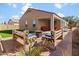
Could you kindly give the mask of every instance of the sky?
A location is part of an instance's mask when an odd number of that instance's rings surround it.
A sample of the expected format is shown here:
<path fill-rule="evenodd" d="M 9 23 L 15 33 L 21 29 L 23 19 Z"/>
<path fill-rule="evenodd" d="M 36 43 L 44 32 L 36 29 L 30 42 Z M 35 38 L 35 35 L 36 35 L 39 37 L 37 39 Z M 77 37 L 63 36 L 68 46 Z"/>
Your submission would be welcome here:
<path fill-rule="evenodd" d="M 1 3 L 0 4 L 0 23 L 8 22 L 8 20 L 14 18 L 18 18 L 22 17 L 22 16 L 28 8 L 33 8 L 47 11 L 56 13 L 60 16 L 62 17 L 69 16 L 75 16 L 79 17 L 79 4 L 77 3 L 3 3 L 5 4 Z"/>

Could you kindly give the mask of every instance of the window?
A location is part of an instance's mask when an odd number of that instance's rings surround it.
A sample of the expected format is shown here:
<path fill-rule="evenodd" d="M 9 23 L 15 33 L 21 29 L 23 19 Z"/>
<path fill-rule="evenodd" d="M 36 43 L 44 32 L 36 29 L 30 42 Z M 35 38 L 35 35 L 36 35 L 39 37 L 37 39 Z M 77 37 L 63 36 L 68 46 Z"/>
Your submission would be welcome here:
<path fill-rule="evenodd" d="M 25 24 L 25 29 L 28 29 L 27 20 Z"/>
<path fill-rule="evenodd" d="M 36 24 L 33 24 L 34 29 L 36 26 Z"/>
<path fill-rule="evenodd" d="M 36 24 L 36 19 L 31 20 L 33 21 L 33 24 Z"/>
<path fill-rule="evenodd" d="M 36 27 L 36 19 L 33 19 L 32 22 L 34 30 Z"/>

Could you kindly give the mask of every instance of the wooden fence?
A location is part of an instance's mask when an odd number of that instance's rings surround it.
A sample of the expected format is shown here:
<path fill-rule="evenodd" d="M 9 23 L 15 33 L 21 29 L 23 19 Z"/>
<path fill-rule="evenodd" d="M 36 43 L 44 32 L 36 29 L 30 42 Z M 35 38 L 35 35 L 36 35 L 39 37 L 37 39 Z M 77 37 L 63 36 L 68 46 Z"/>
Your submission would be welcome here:
<path fill-rule="evenodd" d="M 4 24 L 0 24 L 0 31 L 3 30 L 8 30 L 19 29 L 19 25 L 14 25 Z"/>

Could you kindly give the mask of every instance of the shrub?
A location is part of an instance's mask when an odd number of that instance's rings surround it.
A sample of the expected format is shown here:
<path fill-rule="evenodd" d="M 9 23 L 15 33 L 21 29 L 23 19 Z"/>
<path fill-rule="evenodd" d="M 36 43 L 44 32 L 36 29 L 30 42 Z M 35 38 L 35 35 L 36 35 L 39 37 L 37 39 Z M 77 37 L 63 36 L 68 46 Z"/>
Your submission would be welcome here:
<path fill-rule="evenodd" d="M 26 55 L 31 56 L 40 56 L 42 47 L 33 47 L 31 44 L 29 47 L 29 52 L 26 52 Z"/>

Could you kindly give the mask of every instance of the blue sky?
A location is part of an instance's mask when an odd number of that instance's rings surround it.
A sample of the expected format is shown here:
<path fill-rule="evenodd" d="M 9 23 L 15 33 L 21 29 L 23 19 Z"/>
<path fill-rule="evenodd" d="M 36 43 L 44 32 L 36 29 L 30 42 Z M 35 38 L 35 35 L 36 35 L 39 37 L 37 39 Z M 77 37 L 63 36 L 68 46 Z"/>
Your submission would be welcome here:
<path fill-rule="evenodd" d="M 59 15 L 63 17 L 64 16 L 78 16 L 79 18 L 79 4 L 73 3 L 74 4 L 65 3 L 59 4 L 61 3 L 57 4 L 59 3 L 26 3 L 28 4 L 19 3 L 17 4 L 13 3 L 9 4 L 11 3 L 6 3 L 4 4 L 0 4 L 0 23 L 6 22 L 10 19 L 13 18 L 17 17 L 15 18 L 21 17 L 24 13 L 29 7 L 34 8 L 35 8 L 48 11 L 57 13 Z"/>

